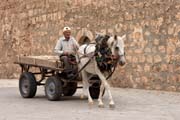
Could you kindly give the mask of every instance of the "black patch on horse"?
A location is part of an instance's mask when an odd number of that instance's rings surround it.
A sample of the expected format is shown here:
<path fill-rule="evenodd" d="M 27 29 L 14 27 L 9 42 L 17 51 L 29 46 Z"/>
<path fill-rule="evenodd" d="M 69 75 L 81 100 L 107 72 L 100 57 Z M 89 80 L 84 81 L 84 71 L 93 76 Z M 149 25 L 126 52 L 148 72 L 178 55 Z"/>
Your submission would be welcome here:
<path fill-rule="evenodd" d="M 105 71 L 111 71 L 112 66 L 113 68 L 112 64 L 109 64 L 109 61 L 111 61 L 110 55 L 111 57 L 112 53 L 109 47 L 108 46 L 107 42 L 110 37 L 109 35 L 105 35 L 103 36 L 99 36 L 95 39 L 97 44 L 96 47 L 96 60 L 99 68 L 102 72 Z"/>

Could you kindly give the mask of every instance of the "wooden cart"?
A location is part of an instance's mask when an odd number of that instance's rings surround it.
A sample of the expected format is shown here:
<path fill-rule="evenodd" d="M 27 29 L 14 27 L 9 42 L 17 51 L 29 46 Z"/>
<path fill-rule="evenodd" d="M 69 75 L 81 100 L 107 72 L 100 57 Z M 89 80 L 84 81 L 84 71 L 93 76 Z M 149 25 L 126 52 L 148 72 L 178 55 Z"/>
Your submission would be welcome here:
<path fill-rule="evenodd" d="M 58 56 L 18 56 L 15 62 L 15 64 L 19 64 L 21 68 L 21 74 L 19 80 L 19 89 L 20 93 L 23 98 L 31 98 L 35 96 L 37 88 L 38 87 L 36 86 L 45 85 L 45 93 L 48 99 L 52 101 L 54 101 L 58 100 L 63 96 L 71 96 L 75 93 L 77 88 L 83 88 L 80 86 L 78 86 L 78 82 L 81 81 L 78 72 L 77 64 L 71 63 L 70 62 L 72 69 L 68 71 L 63 69 L 63 63 L 60 61 Z M 100 83 L 101 85 L 99 78 L 95 75 L 91 80 L 90 82 L 92 83 L 91 87 L 89 88 L 92 98 L 98 98 L 100 89 Z"/>

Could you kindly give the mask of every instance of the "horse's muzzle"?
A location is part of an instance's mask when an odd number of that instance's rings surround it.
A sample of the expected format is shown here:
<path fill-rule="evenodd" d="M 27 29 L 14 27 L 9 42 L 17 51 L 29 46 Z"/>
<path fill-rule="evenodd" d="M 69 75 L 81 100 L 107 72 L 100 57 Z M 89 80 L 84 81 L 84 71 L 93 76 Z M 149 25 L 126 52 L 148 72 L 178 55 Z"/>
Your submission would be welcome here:
<path fill-rule="evenodd" d="M 120 61 L 119 64 L 120 65 L 122 66 L 125 65 L 126 62 L 122 61 Z"/>

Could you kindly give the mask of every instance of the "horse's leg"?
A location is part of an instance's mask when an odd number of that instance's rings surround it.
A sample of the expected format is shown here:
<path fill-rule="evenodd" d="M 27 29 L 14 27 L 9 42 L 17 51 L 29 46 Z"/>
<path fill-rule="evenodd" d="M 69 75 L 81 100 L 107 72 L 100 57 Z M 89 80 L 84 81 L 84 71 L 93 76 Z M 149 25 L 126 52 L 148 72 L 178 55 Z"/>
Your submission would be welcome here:
<path fill-rule="evenodd" d="M 109 101 L 110 99 L 109 106 L 112 108 L 116 107 L 115 106 L 115 104 L 110 90 L 111 89 L 110 86 L 106 80 L 106 84 L 105 82 L 107 88 L 109 89 L 107 91 L 109 95 Z"/>
<path fill-rule="evenodd" d="M 89 85 L 87 73 L 83 70 L 82 72 L 83 84 L 83 88 L 86 92 L 87 90 L 88 101 L 91 106 L 93 103 L 92 97 L 90 95 L 89 89 Z"/>
<path fill-rule="evenodd" d="M 81 80 L 82 78 L 82 83 L 83 87 L 82 88 L 82 92 L 80 98 L 83 99 L 84 99 L 85 94 L 86 92 L 86 88 L 85 90 L 86 86 L 86 78 L 83 77 L 81 72 L 81 78 L 82 76 Z"/>
<path fill-rule="evenodd" d="M 109 106 L 113 108 L 114 107 L 115 107 L 114 101 L 112 97 L 111 90 L 110 92 L 110 87 L 105 77 L 100 71 L 99 69 L 95 70 L 97 71 L 98 75 L 101 80 L 101 81 L 108 93 L 110 102 L 109 101 Z M 102 93 L 101 96 L 99 99 L 102 101 Z"/>
<path fill-rule="evenodd" d="M 82 88 L 82 92 L 80 96 L 81 99 L 84 99 L 86 94 L 87 82 L 87 78 L 86 78 L 82 75 L 85 74 L 83 69 L 81 73 L 80 73 L 83 87 Z M 79 66 L 80 69 L 82 66 Z"/>
<path fill-rule="evenodd" d="M 100 91 L 98 99 L 99 103 L 98 106 L 100 107 L 104 107 L 104 103 L 102 101 L 102 97 L 104 89 L 104 84 L 102 82 L 100 86 Z"/>

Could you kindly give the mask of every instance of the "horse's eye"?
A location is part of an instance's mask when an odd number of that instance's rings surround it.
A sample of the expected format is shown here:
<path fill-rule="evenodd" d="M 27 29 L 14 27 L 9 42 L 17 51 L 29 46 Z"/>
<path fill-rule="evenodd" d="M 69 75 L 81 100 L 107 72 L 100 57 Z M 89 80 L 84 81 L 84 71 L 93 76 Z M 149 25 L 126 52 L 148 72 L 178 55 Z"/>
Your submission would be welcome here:
<path fill-rule="evenodd" d="M 115 50 L 119 50 L 119 47 L 115 47 Z"/>

